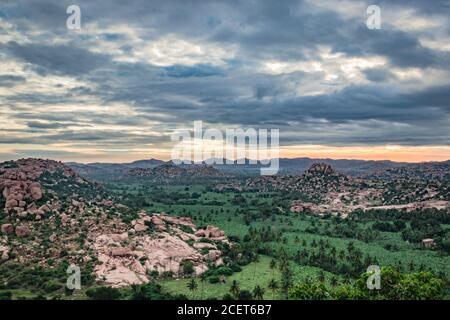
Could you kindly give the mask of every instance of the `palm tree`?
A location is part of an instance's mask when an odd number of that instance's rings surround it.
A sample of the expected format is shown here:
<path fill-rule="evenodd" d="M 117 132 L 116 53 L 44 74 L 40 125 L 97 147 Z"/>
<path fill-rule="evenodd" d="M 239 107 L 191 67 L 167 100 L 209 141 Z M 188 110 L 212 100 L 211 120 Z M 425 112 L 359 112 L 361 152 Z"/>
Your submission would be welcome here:
<path fill-rule="evenodd" d="M 277 281 L 276 280 L 272 278 L 269 282 L 268 287 L 272 292 L 273 294 L 273 299 L 274 301 L 275 292 L 279 289 L 279 285 Z"/>
<path fill-rule="evenodd" d="M 282 254 L 279 258 L 278 266 L 280 271 L 282 272 L 286 269 L 289 268 L 289 262 L 287 256 L 284 254 Z"/>
<path fill-rule="evenodd" d="M 233 281 L 230 288 L 230 292 L 236 299 L 239 295 L 240 291 L 240 289 L 238 281 L 234 280 Z"/>
<path fill-rule="evenodd" d="M 285 299 L 288 299 L 288 293 L 290 288 L 291 288 L 293 280 L 293 274 L 288 261 L 282 272 L 281 284 L 281 288 L 282 288 L 284 293 Z"/>
<path fill-rule="evenodd" d="M 325 273 L 321 270 L 319 273 L 318 278 L 320 282 L 324 282 L 325 280 Z"/>
<path fill-rule="evenodd" d="M 277 265 L 277 263 L 275 259 L 272 259 L 270 262 L 269 267 L 272 271 L 272 278 L 274 278 L 275 269 Z"/>
<path fill-rule="evenodd" d="M 201 289 L 201 300 L 203 300 L 204 287 L 204 283 L 206 280 L 206 276 L 204 272 L 200 275 Z"/>
<path fill-rule="evenodd" d="M 194 296 L 195 291 L 197 288 L 197 284 L 195 280 L 196 279 L 192 277 L 190 281 L 187 284 L 187 288 L 192 292 L 193 298 Z"/>
<path fill-rule="evenodd" d="M 354 243 L 350 241 L 347 246 L 347 250 L 350 256 L 351 255 L 352 255 L 353 252 L 355 248 L 354 245 Z"/>
<path fill-rule="evenodd" d="M 256 272 L 257 264 L 259 261 L 259 256 L 257 252 L 254 253 L 253 263 L 254 261 L 254 265 L 253 280 L 255 277 Z"/>
<path fill-rule="evenodd" d="M 336 256 L 336 248 L 334 247 L 332 247 L 330 251 L 330 253 L 333 257 Z"/>
<path fill-rule="evenodd" d="M 258 285 L 256 285 L 252 292 L 253 296 L 256 300 L 263 300 L 264 295 L 265 291 L 265 290 Z"/>
<path fill-rule="evenodd" d="M 339 253 L 339 258 L 340 260 L 344 260 L 345 256 L 345 252 L 342 250 L 340 250 Z"/>
<path fill-rule="evenodd" d="M 133 300 L 148 300 L 144 290 L 143 291 L 143 286 L 134 284 L 131 287 L 132 291 L 131 298 Z"/>
<path fill-rule="evenodd" d="M 414 271 L 414 266 L 415 268 L 414 264 L 415 263 L 411 260 L 409 264 L 409 271 L 412 271 L 410 272 Z"/>
<path fill-rule="evenodd" d="M 337 286 L 338 282 L 338 280 L 334 275 L 331 279 L 330 283 L 333 287 Z"/>

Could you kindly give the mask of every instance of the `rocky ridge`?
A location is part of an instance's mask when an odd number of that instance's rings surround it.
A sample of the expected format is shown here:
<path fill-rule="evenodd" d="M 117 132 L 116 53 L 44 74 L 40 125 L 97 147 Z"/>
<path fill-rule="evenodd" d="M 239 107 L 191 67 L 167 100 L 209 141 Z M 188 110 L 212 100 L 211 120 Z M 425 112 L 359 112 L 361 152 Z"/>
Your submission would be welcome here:
<path fill-rule="evenodd" d="M 211 266 L 223 263 L 221 248 L 230 244 L 222 231 L 210 225 L 205 230 L 197 230 L 191 219 L 186 217 L 175 217 L 160 213 L 135 212 L 107 195 L 100 186 L 81 177 L 61 162 L 38 159 L 21 159 L 0 164 L 0 188 L 2 192 L 1 203 L 3 209 L 0 215 L 0 263 L 17 262 L 32 266 L 36 264 L 45 267 L 52 267 L 64 261 L 76 264 L 91 271 L 99 282 L 114 287 L 150 282 L 150 274 L 167 272 L 174 276 L 182 276 L 185 272 L 183 266 L 188 262 L 197 274 L 206 271 Z"/>
<path fill-rule="evenodd" d="M 226 176 L 214 167 L 207 165 L 176 165 L 172 163 L 163 163 L 165 164 L 150 168 L 134 168 L 125 173 L 125 177 L 138 179 L 140 178 L 144 178 L 151 181 L 167 183 L 176 180 L 184 179 L 207 178 L 218 178 Z"/>
<path fill-rule="evenodd" d="M 448 163 L 429 163 L 421 165 L 385 169 L 364 177 L 349 177 L 337 171 L 326 163 L 314 163 L 302 175 L 282 175 L 266 176 L 247 179 L 245 183 L 237 183 L 219 184 L 215 186 L 215 190 L 255 191 L 259 192 L 276 191 L 282 191 L 298 199 L 292 201 L 290 211 L 295 212 L 307 212 L 319 214 L 332 214 L 344 217 L 356 210 L 381 210 L 396 209 L 410 211 L 433 208 L 441 210 L 448 210 L 450 197 L 449 167 Z"/>

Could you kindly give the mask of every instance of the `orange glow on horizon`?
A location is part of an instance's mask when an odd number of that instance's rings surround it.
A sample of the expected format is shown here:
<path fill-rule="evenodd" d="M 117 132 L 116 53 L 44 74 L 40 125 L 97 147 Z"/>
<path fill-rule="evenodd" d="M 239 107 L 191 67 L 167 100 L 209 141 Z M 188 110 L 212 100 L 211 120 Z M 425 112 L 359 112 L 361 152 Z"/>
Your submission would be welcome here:
<path fill-rule="evenodd" d="M 304 145 L 299 145 L 295 146 L 283 146 L 279 148 L 279 158 L 298 158 L 302 157 L 317 158 L 345 159 L 364 160 L 389 160 L 397 162 L 417 162 L 440 161 L 445 161 L 450 159 L 450 146 L 398 146 L 394 145 L 378 146 L 342 146 Z M 158 150 L 158 154 L 161 156 L 160 160 L 170 160 L 170 151 L 162 150 Z M 154 153 L 150 153 L 152 158 L 157 158 Z"/>
<path fill-rule="evenodd" d="M 446 146 L 426 147 L 421 146 L 417 147 L 395 146 L 377 146 L 369 147 L 365 146 L 359 147 L 338 147 L 307 145 L 280 147 L 279 158 L 297 158 L 301 157 L 318 158 L 345 159 L 368 160 L 389 160 L 399 162 L 416 162 L 439 161 L 445 161 L 450 159 L 450 147 Z M 146 154 L 129 154 L 125 157 L 120 159 L 114 159 L 114 162 L 123 162 L 153 158 L 167 161 L 170 160 L 170 151 L 158 149 Z M 112 162 L 111 156 L 105 158 Z"/>
<path fill-rule="evenodd" d="M 450 159 L 450 146 L 347 146 L 343 147 L 323 146 L 291 146 L 289 147 L 280 147 L 280 157 L 293 158 L 300 157 L 321 158 L 344 159 L 371 160 L 389 160 L 399 162 L 417 162 L 440 161 L 445 161 Z"/>
<path fill-rule="evenodd" d="M 367 160 L 389 160 L 399 162 L 414 162 L 445 161 L 450 159 L 450 146 L 395 146 L 391 145 L 381 146 L 342 146 L 338 147 L 334 146 L 312 145 L 297 145 L 293 146 L 283 146 L 279 148 L 279 158 L 298 158 L 302 157 L 317 158 L 344 159 Z M 96 149 L 83 149 L 67 148 L 72 154 L 53 156 L 49 153 L 48 157 L 45 153 L 44 148 L 40 148 L 42 155 L 40 158 L 46 158 L 68 162 L 73 162 L 90 163 L 94 162 L 115 163 L 123 163 L 154 158 L 166 161 L 171 160 L 171 148 L 163 147 L 165 148 L 150 148 L 146 150 L 145 148 L 119 152 L 108 152 Z M 27 157 L 36 157 L 31 154 L 27 156 L 23 154 L 15 155 L 13 150 L 7 150 L 4 155 L 10 153 L 11 157 L 6 158 L 2 157 L 1 161 L 12 160 Z"/>

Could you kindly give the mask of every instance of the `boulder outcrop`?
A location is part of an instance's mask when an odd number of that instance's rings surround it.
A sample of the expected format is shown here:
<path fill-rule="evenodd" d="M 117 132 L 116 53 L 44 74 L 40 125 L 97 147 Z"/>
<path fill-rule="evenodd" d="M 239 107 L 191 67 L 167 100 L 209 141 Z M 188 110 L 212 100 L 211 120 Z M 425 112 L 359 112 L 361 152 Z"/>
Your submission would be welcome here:
<path fill-rule="evenodd" d="M 187 261 L 192 262 L 195 274 L 199 274 L 208 270 L 208 262 L 212 262 L 217 265 L 222 264 L 221 253 L 213 243 L 198 242 L 203 238 L 180 230 L 179 225 L 189 226 L 195 231 L 195 226 L 190 218 L 175 217 L 164 214 L 156 214 L 150 217 L 142 212 L 137 220 L 132 222 L 133 229 L 121 234 L 106 234 L 90 235 L 96 239 L 92 246 L 100 263 L 95 268 L 97 279 L 112 287 L 121 287 L 133 284 L 141 284 L 150 281 L 149 274 L 155 271 L 159 273 L 169 273 L 175 276 L 183 276 L 183 264 Z M 206 234 L 211 241 L 220 241 L 229 243 L 222 230 L 209 225 L 206 230 L 201 230 L 201 235 Z M 156 234 L 147 229 L 147 222 L 160 229 Z M 211 249 L 205 254 L 201 253 L 201 249 Z M 188 244 L 187 239 L 193 241 L 192 245 Z"/>

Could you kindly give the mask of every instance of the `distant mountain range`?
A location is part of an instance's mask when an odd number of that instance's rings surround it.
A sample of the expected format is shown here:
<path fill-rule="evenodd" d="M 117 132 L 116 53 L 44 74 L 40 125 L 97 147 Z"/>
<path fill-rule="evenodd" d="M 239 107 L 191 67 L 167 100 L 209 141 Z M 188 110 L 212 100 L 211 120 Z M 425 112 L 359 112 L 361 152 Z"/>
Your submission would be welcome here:
<path fill-rule="evenodd" d="M 353 160 L 345 159 L 311 158 L 303 157 L 301 158 L 279 158 L 279 174 L 300 174 L 307 170 L 313 163 L 321 162 L 329 165 L 339 171 L 351 176 L 365 175 L 390 168 L 411 167 L 418 167 L 437 162 L 423 163 L 396 162 L 387 160 Z M 166 161 L 155 159 L 139 160 L 129 163 L 89 163 L 85 164 L 72 162 L 66 164 L 83 176 L 98 179 L 107 179 L 111 177 L 118 177 L 126 174 L 132 169 L 150 169 L 155 168 L 164 164 L 169 164 L 174 165 L 172 161 Z M 254 175 L 259 174 L 259 169 L 264 166 L 259 163 L 253 165 L 249 159 L 244 159 L 237 164 L 237 160 L 228 165 L 225 159 L 214 159 L 217 161 L 211 166 L 227 174 L 233 174 Z M 197 166 L 200 164 L 183 164 L 179 167 L 186 167 Z M 450 164 L 450 160 L 439 163 Z M 214 161 L 209 161 L 206 163 L 211 163 Z"/>
<path fill-rule="evenodd" d="M 385 160 L 379 161 L 369 160 L 371 161 L 360 160 L 356 160 L 320 158 L 310 158 L 305 157 L 301 158 L 279 158 L 279 173 L 284 174 L 282 173 L 290 174 L 301 173 L 305 171 L 315 163 L 325 163 L 340 171 L 350 175 L 354 175 L 365 174 L 376 170 L 397 167 L 412 165 L 411 163 L 396 162 Z M 249 172 L 259 170 L 263 166 L 259 164 L 250 164 L 248 159 L 245 159 L 245 164 L 223 165 L 214 165 L 217 169 L 227 171 L 245 171 Z"/>
<path fill-rule="evenodd" d="M 103 179 L 111 177 L 116 177 L 124 175 L 127 172 L 132 169 L 146 169 L 153 168 L 166 163 L 164 161 L 156 159 L 150 159 L 148 160 L 139 160 L 129 163 L 90 163 L 86 164 L 71 162 L 65 163 L 70 167 L 77 172 L 82 176 L 84 176 L 96 179 Z"/>

